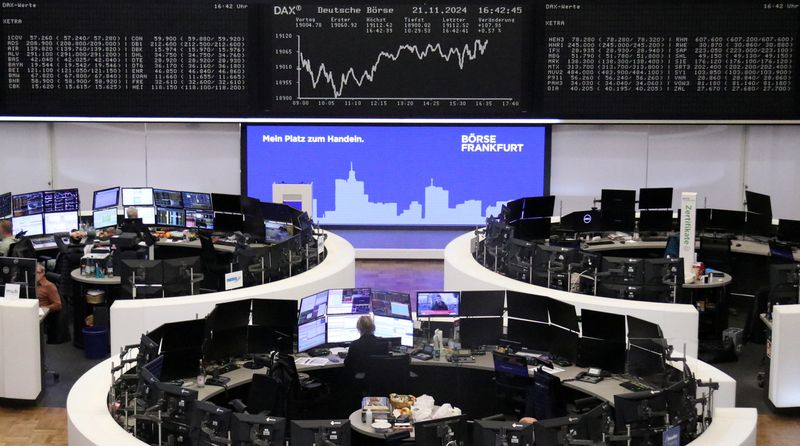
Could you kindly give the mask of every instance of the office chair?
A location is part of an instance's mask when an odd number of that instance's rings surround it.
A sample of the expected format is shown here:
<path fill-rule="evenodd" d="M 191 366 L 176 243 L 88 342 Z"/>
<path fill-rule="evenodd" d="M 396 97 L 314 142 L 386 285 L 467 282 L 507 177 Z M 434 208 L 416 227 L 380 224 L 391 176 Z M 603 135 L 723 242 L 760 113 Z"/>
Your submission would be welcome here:
<path fill-rule="evenodd" d="M 27 236 L 24 236 L 19 238 L 17 242 L 11 244 L 8 253 L 8 257 L 13 257 L 33 259 L 37 258 L 35 250 L 31 241 Z"/>
<path fill-rule="evenodd" d="M 504 261 L 505 267 L 506 275 L 521 281 L 532 283 L 533 256 L 535 245 L 531 242 L 514 238 L 508 240 L 506 260 Z"/>
<path fill-rule="evenodd" d="M 396 356 L 388 355 L 372 355 L 369 359 L 365 373 L 365 388 L 368 395 L 387 396 L 391 393 L 406 394 L 410 393 L 410 379 L 412 375 L 410 371 L 410 355 L 400 355 Z"/>
<path fill-rule="evenodd" d="M 700 236 L 700 246 L 697 255 L 699 261 L 703 262 L 705 266 L 720 271 L 731 273 L 732 272 L 731 238 L 719 238 Z"/>
<path fill-rule="evenodd" d="M 239 412 L 244 412 L 255 415 L 286 416 L 286 406 L 288 395 L 288 389 L 269 375 L 259 373 L 255 373 L 247 396 L 244 403 L 239 399 L 232 400 L 229 404 L 233 407 L 237 408 Z"/>
<path fill-rule="evenodd" d="M 495 383 L 496 402 L 500 411 L 504 414 L 512 414 L 517 417 L 525 416 L 526 400 L 526 396 L 533 382 L 531 378 L 512 373 L 501 367 L 495 366 L 494 385 Z M 493 357 L 495 364 L 504 363 L 510 359 L 512 361 L 525 361 L 525 358 L 517 357 L 497 352 L 493 352 Z M 527 364 L 524 369 L 527 373 Z"/>
<path fill-rule="evenodd" d="M 206 289 L 208 289 L 208 285 L 213 284 L 212 291 L 219 291 L 223 289 L 222 281 L 225 274 L 231 272 L 230 265 L 220 262 L 219 258 L 214 247 L 213 240 L 206 234 L 201 232 L 198 235 L 201 245 L 201 258 L 206 275 Z"/>

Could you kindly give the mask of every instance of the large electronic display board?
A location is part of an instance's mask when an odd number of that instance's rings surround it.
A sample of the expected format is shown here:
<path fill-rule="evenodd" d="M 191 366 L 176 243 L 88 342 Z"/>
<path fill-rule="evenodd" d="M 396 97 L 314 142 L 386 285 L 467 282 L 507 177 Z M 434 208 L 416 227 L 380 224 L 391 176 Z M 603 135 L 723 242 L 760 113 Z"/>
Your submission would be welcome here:
<path fill-rule="evenodd" d="M 1 2 L 0 11 L 0 116 L 226 118 L 315 117 L 523 118 L 564 119 L 800 119 L 798 84 L 800 5 L 794 2 L 742 0 L 489 0 L 469 2 L 374 1 L 190 0 L 36 0 L 21 2 Z"/>
<path fill-rule="evenodd" d="M 436 225 L 443 226 L 484 224 L 488 215 L 498 216 L 503 204 L 520 196 L 542 196 L 548 191 L 549 143 L 549 128 L 541 126 L 263 126 L 246 125 L 242 157 L 246 161 L 245 185 L 247 195 L 267 201 L 272 199 L 272 183 L 313 183 L 313 204 L 312 219 L 324 225 Z"/>

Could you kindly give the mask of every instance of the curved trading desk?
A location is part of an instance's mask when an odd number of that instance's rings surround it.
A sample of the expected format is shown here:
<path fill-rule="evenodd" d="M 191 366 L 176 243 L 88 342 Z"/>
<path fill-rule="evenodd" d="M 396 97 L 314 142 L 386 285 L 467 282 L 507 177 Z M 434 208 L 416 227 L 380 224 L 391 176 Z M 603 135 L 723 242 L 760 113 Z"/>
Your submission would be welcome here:
<path fill-rule="evenodd" d="M 119 446 L 141 446 L 145 444 L 127 432 L 115 422 L 109 412 L 107 402 L 111 364 L 118 358 L 112 358 L 101 363 L 90 370 L 79 379 L 71 390 L 67 401 L 69 445 L 76 446 L 113 444 Z M 757 417 L 755 409 L 737 409 L 732 407 L 735 397 L 735 382 L 722 372 L 694 358 L 689 358 L 689 366 L 697 378 L 706 381 L 710 379 L 720 383 L 720 390 L 715 393 L 715 417 L 709 429 L 690 444 L 694 446 L 716 445 L 737 446 L 755 446 L 756 421 Z M 591 384 L 573 381 L 564 383 L 564 385 L 613 403 L 615 394 L 628 392 L 615 379 L 609 378 L 598 384 Z M 442 359 L 426 361 L 412 360 L 412 367 L 418 368 L 458 367 L 490 373 L 494 370 L 491 355 L 476 356 L 476 363 L 455 365 Z M 264 369 L 254 370 L 241 368 L 223 375 L 230 378 L 228 389 L 249 383 L 254 373 L 263 373 Z M 187 387 L 198 391 L 198 396 L 202 401 L 224 391 L 219 387 L 207 386 L 199 390 L 192 382 Z M 342 367 L 342 363 L 330 363 L 323 366 L 298 365 L 298 371 L 305 372 L 316 370 Z M 570 378 L 583 368 L 568 367 L 557 375 L 562 378 Z"/>
<path fill-rule="evenodd" d="M 446 246 L 444 254 L 444 289 L 461 290 L 512 290 L 532 294 L 538 294 L 574 305 L 578 310 L 585 309 L 634 316 L 658 324 L 661 328 L 667 341 L 675 347 L 675 352 L 683 352 L 685 348 L 687 356 L 696 357 L 698 350 L 698 335 L 699 313 L 692 305 L 659 303 L 616 299 L 561 291 L 522 282 L 489 270 L 479 263 L 471 254 L 471 242 L 474 234 L 470 232 L 456 238 Z"/>
<path fill-rule="evenodd" d="M 266 284 L 233 290 L 191 296 L 136 300 L 121 300 L 114 302 L 110 310 L 111 342 L 111 353 L 118 352 L 121 346 L 138 343 L 141 335 L 165 323 L 203 317 L 211 311 L 216 303 L 254 298 L 286 299 L 297 300 L 325 289 L 344 288 L 351 288 L 355 286 L 355 251 L 352 245 L 344 239 L 332 233 L 327 233 L 328 237 L 324 244 L 328 254 L 320 264 L 309 270 L 291 277 Z"/>

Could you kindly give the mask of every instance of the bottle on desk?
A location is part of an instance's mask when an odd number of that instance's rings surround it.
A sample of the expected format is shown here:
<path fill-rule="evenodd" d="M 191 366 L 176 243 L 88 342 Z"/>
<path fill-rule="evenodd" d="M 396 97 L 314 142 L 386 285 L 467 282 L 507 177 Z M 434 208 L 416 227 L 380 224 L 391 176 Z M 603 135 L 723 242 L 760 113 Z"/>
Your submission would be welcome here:
<path fill-rule="evenodd" d="M 198 388 L 202 388 L 205 386 L 206 376 L 205 370 L 204 368 L 202 359 L 200 359 L 199 362 L 199 367 L 196 382 Z"/>

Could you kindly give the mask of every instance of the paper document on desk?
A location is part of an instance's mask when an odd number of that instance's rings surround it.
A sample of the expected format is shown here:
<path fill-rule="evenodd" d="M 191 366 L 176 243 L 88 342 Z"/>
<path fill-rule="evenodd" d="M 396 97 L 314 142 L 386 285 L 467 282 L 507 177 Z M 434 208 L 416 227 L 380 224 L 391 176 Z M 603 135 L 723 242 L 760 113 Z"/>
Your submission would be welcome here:
<path fill-rule="evenodd" d="M 325 365 L 329 363 L 329 359 L 322 357 L 303 357 L 294 359 L 297 365 L 307 365 L 320 366 Z"/>

